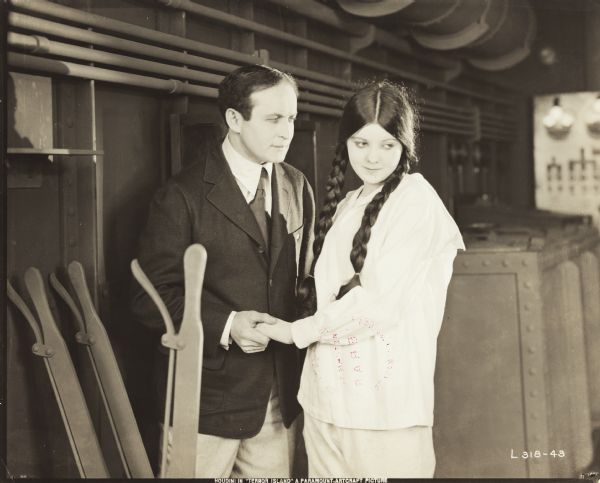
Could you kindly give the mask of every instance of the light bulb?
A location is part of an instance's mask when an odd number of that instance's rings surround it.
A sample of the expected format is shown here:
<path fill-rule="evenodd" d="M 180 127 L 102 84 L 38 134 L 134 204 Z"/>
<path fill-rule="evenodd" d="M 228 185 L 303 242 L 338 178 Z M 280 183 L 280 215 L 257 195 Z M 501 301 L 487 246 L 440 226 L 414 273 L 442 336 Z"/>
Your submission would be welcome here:
<path fill-rule="evenodd" d="M 560 136 L 568 133 L 574 122 L 574 117 L 560 105 L 560 101 L 558 97 L 553 100 L 553 104 L 548 113 L 543 119 L 543 124 L 551 135 L 556 136 Z"/>
<path fill-rule="evenodd" d="M 589 131 L 594 134 L 600 134 L 600 93 L 594 101 L 585 116 L 585 122 Z"/>

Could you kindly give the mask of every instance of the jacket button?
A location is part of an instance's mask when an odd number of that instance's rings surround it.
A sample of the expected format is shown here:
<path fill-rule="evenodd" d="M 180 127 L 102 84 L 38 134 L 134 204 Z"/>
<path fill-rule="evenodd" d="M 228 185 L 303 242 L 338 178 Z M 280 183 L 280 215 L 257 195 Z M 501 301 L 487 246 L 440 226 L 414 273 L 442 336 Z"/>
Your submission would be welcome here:
<path fill-rule="evenodd" d="M 271 277 L 269 280 L 269 285 L 271 288 L 273 284 L 273 280 Z"/>
<path fill-rule="evenodd" d="M 258 249 L 258 253 L 262 253 L 260 254 L 264 253 L 265 250 L 264 249 L 262 246 L 259 246 Z"/>

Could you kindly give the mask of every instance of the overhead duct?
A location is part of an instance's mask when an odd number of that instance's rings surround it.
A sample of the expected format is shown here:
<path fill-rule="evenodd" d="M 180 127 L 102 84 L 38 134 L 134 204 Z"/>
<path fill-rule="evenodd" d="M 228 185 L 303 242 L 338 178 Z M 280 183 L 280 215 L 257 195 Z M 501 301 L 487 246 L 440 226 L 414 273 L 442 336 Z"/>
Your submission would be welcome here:
<path fill-rule="evenodd" d="M 350 13 L 367 17 L 380 17 L 376 22 L 385 26 L 389 31 L 397 30 L 404 26 L 410 27 L 410 31 L 414 39 L 421 45 L 428 48 L 438 50 L 447 50 L 456 49 L 467 45 L 479 38 L 488 30 L 488 25 L 485 20 L 487 13 L 491 8 L 492 0 L 416 0 L 400 8 L 399 3 L 388 0 L 338 0 L 340 6 Z"/>
<path fill-rule="evenodd" d="M 393 20 L 397 19 L 396 14 L 401 12 L 403 21 L 408 24 L 415 25 L 425 25 L 441 20 L 453 12 L 463 0 L 337 0 L 341 8 L 351 14 L 363 17 L 381 17 L 394 15 Z"/>
<path fill-rule="evenodd" d="M 414 3 L 416 0 L 337 0 L 342 9 L 351 14 L 363 17 L 378 17 L 393 14 L 401 10 Z"/>
<path fill-rule="evenodd" d="M 502 13 L 496 20 L 497 25 L 478 41 L 470 45 L 465 51 L 465 58 L 474 66 L 481 69 L 495 71 L 509 68 L 525 59 L 530 53 L 536 32 L 536 20 L 534 12 L 528 1 L 494 0 L 505 5 Z"/>
<path fill-rule="evenodd" d="M 488 30 L 487 16 L 492 7 L 493 0 L 458 0 L 437 2 L 438 9 L 445 4 L 448 10 L 442 17 L 436 15 L 440 12 L 432 11 L 431 7 L 434 0 L 426 0 L 412 5 L 412 9 L 416 10 L 419 5 L 421 9 L 420 16 L 427 12 L 434 14 L 428 19 L 422 20 L 417 23 L 412 23 L 416 28 L 412 28 L 412 36 L 422 46 L 437 50 L 450 50 L 466 46 L 483 36 Z M 410 14 L 410 8 L 400 14 L 399 19 Z"/>
<path fill-rule="evenodd" d="M 415 0 L 408 4 L 400 0 L 337 0 L 341 8 L 350 13 L 371 18 L 374 23 L 387 30 L 411 35 L 416 42 L 422 46 L 434 50 L 452 50 L 478 68 L 486 70 L 499 70 L 509 68 L 528 56 L 535 34 L 535 16 L 528 0 L 511 1 L 507 0 Z"/>

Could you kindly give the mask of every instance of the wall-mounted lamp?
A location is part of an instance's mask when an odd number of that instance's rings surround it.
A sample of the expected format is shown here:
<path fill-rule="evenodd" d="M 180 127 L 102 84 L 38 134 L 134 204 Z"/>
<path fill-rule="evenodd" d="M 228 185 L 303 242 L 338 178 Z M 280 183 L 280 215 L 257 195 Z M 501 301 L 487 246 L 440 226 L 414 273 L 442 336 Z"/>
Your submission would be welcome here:
<path fill-rule="evenodd" d="M 543 119 L 543 123 L 549 134 L 553 137 L 560 138 L 566 136 L 569 132 L 574 122 L 574 117 L 561 106 L 559 97 L 555 97 L 553 103 L 553 104 L 548 113 Z"/>
<path fill-rule="evenodd" d="M 589 131 L 593 134 L 600 135 L 600 94 L 598 94 L 596 98 L 590 107 L 587 111 L 585 117 L 585 122 Z"/>

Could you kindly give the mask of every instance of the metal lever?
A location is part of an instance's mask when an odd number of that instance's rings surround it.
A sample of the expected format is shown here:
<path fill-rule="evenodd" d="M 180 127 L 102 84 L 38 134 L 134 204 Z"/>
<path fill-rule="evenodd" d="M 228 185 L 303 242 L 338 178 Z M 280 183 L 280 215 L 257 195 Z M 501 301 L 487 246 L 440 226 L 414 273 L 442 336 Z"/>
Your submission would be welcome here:
<path fill-rule="evenodd" d="M 184 315 L 179 333 L 175 333 L 173 322 L 164 303 L 156 290 L 135 259 L 131 262 L 132 273 L 157 306 L 164 320 L 166 331 L 161 340 L 163 345 L 169 348 L 169 363 L 168 367 L 160 477 L 194 477 L 199 416 L 203 343 L 203 333 L 200 312 L 201 295 L 207 256 L 203 245 L 195 244 L 187 248 L 184 257 L 185 297 Z M 166 461 L 170 416 L 172 412 L 173 416 L 172 447 L 171 460 L 168 466 Z M 177 362 L 174 376 L 175 357 Z M 175 389 L 173 392 L 173 377 Z"/>
<path fill-rule="evenodd" d="M 78 331 L 76 334 L 76 338 L 77 342 L 82 343 L 93 344 L 93 341 L 87 340 L 86 331 L 82 316 L 79 309 L 66 288 L 62 285 L 54 273 L 51 273 L 49 277 L 50 283 L 51 286 L 70 309 L 76 323 Z"/>
<path fill-rule="evenodd" d="M 41 326 L 40 330 L 33 315 L 25 303 L 8 282 L 8 296 L 24 316 L 34 331 L 36 342 L 33 347 L 33 353 L 43 358 L 63 421 L 76 464 L 82 478 L 108 478 L 109 475 L 84 397 L 69 352 L 50 310 L 42 276 L 37 268 L 29 268 L 25 274 L 25 284 L 36 310 Z"/>
<path fill-rule="evenodd" d="M 93 368 L 97 383 L 105 408 L 126 476 L 130 478 L 150 478 L 154 477 L 143 443 L 112 346 L 106 330 L 95 309 L 87 284 L 83 267 L 79 262 L 73 261 L 68 266 L 68 275 L 75 292 L 83 317 L 79 311 L 76 303 L 65 288 L 60 283 L 56 277 L 51 277 L 51 283 L 73 312 L 80 330 L 77 334 L 77 341 L 85 345 Z"/>
<path fill-rule="evenodd" d="M 160 477 L 165 479 L 167 463 L 168 435 L 168 429 L 170 425 L 170 416 L 172 412 L 173 386 L 175 355 L 175 351 L 179 349 L 174 342 L 175 334 L 174 326 L 169 313 L 165 305 L 160 296 L 146 275 L 141 268 L 136 258 L 131 263 L 131 268 L 133 275 L 153 301 L 157 307 L 162 317 L 166 327 L 166 332 L 161 338 L 161 344 L 169 349 L 166 390 L 166 396 L 163 420 L 163 428 L 161 452 Z"/>
<path fill-rule="evenodd" d="M 131 263 L 131 268 L 133 275 L 153 301 L 157 307 L 162 317 L 166 327 L 167 334 L 171 337 L 175 337 L 175 329 L 170 315 L 163 301 L 151 282 L 141 268 L 136 258 Z"/>
<path fill-rule="evenodd" d="M 111 428 L 126 476 L 131 479 L 131 476 L 118 435 L 107 398 L 106 392 L 101 380 L 95 360 L 90 347 L 95 343 L 94 338 L 88 335 L 80 312 L 75 302 L 71 297 L 67 290 L 59 281 L 54 273 L 50 273 L 50 284 L 60 297 L 64 301 L 71 311 L 75 319 L 78 330 L 75 336 L 77 342 L 86 346 L 86 351 L 89 358 L 97 385 Z"/>
<path fill-rule="evenodd" d="M 171 463 L 167 469 L 167 477 L 195 477 L 197 436 L 199 423 L 201 383 L 204 337 L 202 325 L 200 318 L 201 295 L 207 257 L 206 250 L 199 244 L 189 246 L 184 255 L 185 299 L 183 319 L 177 338 L 181 342 L 185 341 L 185 348 L 178 350 L 176 367 L 173 418 L 173 457 Z"/>
<path fill-rule="evenodd" d="M 43 337 L 36 320 L 26 304 L 23 300 L 18 294 L 12 286 L 8 280 L 7 282 L 7 294 L 12 303 L 17 307 L 24 317 L 29 324 L 34 333 L 37 345 L 43 345 Z M 37 354 L 36 350 L 32 348 L 33 352 Z"/>

